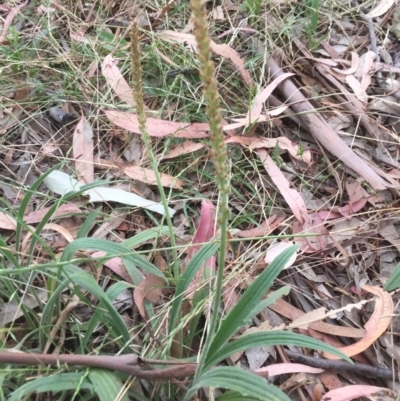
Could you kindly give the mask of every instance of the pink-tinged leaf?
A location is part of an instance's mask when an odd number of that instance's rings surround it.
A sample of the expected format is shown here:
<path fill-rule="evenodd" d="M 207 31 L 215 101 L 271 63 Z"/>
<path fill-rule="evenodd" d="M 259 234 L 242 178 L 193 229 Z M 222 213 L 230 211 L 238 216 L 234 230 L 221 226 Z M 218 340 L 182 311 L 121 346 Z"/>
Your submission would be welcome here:
<path fill-rule="evenodd" d="M 368 398 L 373 396 L 373 400 L 379 399 L 383 396 L 390 395 L 392 400 L 396 400 L 396 395 L 392 391 L 386 388 L 379 387 L 367 385 L 349 385 L 336 389 L 332 390 L 327 393 L 323 396 L 322 401 L 350 401 L 354 399 L 358 399 L 364 397 Z"/>
<path fill-rule="evenodd" d="M 272 232 L 279 226 L 281 222 L 285 220 L 285 217 L 282 216 L 278 218 L 275 215 L 270 217 L 267 221 L 263 222 L 259 227 L 256 227 L 252 229 L 246 230 L 242 230 L 234 234 L 238 237 L 244 238 L 248 238 L 266 236 L 270 234 Z"/>
<path fill-rule="evenodd" d="M 233 278 L 228 283 L 224 285 L 223 290 L 223 295 L 222 293 L 225 310 L 225 314 L 228 314 L 235 305 L 236 305 L 240 298 L 236 292 L 236 288 L 240 286 L 237 279 Z"/>
<path fill-rule="evenodd" d="M 57 218 L 66 217 L 67 215 L 81 213 L 81 212 L 78 206 L 72 203 L 66 203 L 57 208 L 57 209 L 52 216 L 49 221 L 54 220 Z M 39 209 L 24 216 L 24 222 L 27 224 L 33 224 L 41 222 L 45 215 L 49 211 L 50 207 L 47 208 Z"/>
<path fill-rule="evenodd" d="M 10 9 L 10 11 L 7 16 L 5 20 L 3 25 L 3 29 L 0 32 L 0 44 L 6 42 L 6 38 L 5 37 L 11 24 L 13 20 L 20 10 L 22 8 L 27 5 L 27 1 Z"/>
<path fill-rule="evenodd" d="M 135 104 L 134 98 L 132 90 L 127 82 L 116 65 L 113 58 L 111 54 L 105 57 L 102 64 L 102 73 L 105 78 L 110 86 L 114 91 L 120 100 L 124 101 L 128 106 L 134 106 Z"/>
<path fill-rule="evenodd" d="M 157 185 L 157 182 L 155 174 L 152 170 L 147 169 L 136 166 L 127 166 L 119 168 L 128 176 L 133 179 L 152 185 Z M 161 174 L 161 182 L 163 186 L 171 188 L 180 189 L 184 186 L 184 182 L 179 179 L 166 174 Z"/>
<path fill-rule="evenodd" d="M 284 374 L 302 373 L 306 373 L 315 374 L 321 373 L 325 370 L 318 368 L 314 368 L 306 365 L 294 363 L 281 363 L 277 364 L 271 365 L 257 369 L 253 372 L 262 373 L 268 373 L 268 377 L 276 376 Z"/>
<path fill-rule="evenodd" d="M 270 176 L 272 181 L 277 187 L 281 194 L 284 198 L 292 211 L 294 215 L 301 224 L 304 224 L 308 219 L 308 213 L 307 208 L 303 199 L 299 193 L 294 188 L 290 188 L 290 184 L 279 168 L 276 165 L 272 159 L 264 149 L 260 149 L 256 151 L 260 158 L 266 170 Z"/>
<path fill-rule="evenodd" d="M 131 178 L 139 181 L 144 182 L 150 185 L 157 185 L 156 177 L 153 170 L 142 168 L 137 166 L 125 165 L 116 165 L 109 161 L 104 160 L 96 157 L 95 163 L 97 168 L 119 170 L 127 176 Z M 161 174 L 161 179 L 162 185 L 166 187 L 175 188 L 179 189 L 183 187 L 184 183 L 183 181 L 177 178 L 171 176 L 167 174 Z"/>
<path fill-rule="evenodd" d="M 359 341 L 348 346 L 340 347 L 339 348 L 344 354 L 350 357 L 361 353 L 374 343 L 387 329 L 391 323 L 394 310 L 394 306 L 392 298 L 388 292 L 384 291 L 378 287 L 367 286 L 363 286 L 362 289 L 371 293 L 377 296 L 375 303 L 375 308 L 371 317 L 365 325 L 366 333 Z M 324 357 L 331 359 L 341 359 L 338 357 L 324 352 Z"/>
<path fill-rule="evenodd" d="M 286 73 L 276 78 L 264 89 L 255 97 L 253 105 L 251 109 L 248 113 L 247 118 L 249 123 L 254 123 L 261 114 L 264 104 L 269 97 L 279 84 L 286 79 L 291 76 L 296 75 L 293 73 Z"/>
<path fill-rule="evenodd" d="M 81 43 L 88 44 L 89 42 L 89 41 L 85 36 L 86 29 L 78 29 L 78 30 L 74 32 L 70 32 L 70 36 L 72 41 L 77 43 Z"/>
<path fill-rule="evenodd" d="M 17 224 L 16 220 L 12 217 L 2 212 L 0 212 L 0 228 L 2 229 L 11 230 L 15 231 L 16 229 Z"/>
<path fill-rule="evenodd" d="M 380 16 L 386 13 L 392 6 L 395 2 L 395 0 L 381 0 L 379 4 L 367 14 L 366 15 L 367 18 L 375 18 Z"/>
<path fill-rule="evenodd" d="M 202 245 L 200 245 L 207 242 L 214 236 L 215 230 L 215 224 L 214 215 L 215 207 L 210 201 L 203 201 L 201 210 L 200 219 L 197 230 L 192 242 L 192 246 L 189 247 L 186 258 L 183 265 L 183 271 L 189 262 L 197 252 L 201 249 Z M 210 269 L 214 272 L 216 265 L 216 259 L 214 255 L 205 262 L 203 267 L 197 272 L 192 282 L 185 293 L 191 298 L 197 289 L 199 280 L 204 275 L 204 269 Z"/>
<path fill-rule="evenodd" d="M 364 56 L 364 64 L 362 72 L 361 85 L 362 90 L 365 92 L 370 85 L 372 80 L 372 76 L 371 71 L 373 71 L 374 65 L 374 59 L 376 58 L 376 54 L 373 51 L 369 50 L 368 51 Z"/>
<path fill-rule="evenodd" d="M 93 139 L 93 133 L 92 129 L 90 125 L 84 116 L 82 116 L 74 131 L 73 136 L 73 156 L 75 160 L 75 166 L 77 170 L 82 181 L 86 183 L 90 183 L 94 182 L 94 173 L 93 154 L 94 150 Z"/>
<path fill-rule="evenodd" d="M 87 74 L 87 78 L 92 78 L 96 72 L 98 68 L 98 61 L 96 60 L 90 64 Z"/>
<path fill-rule="evenodd" d="M 132 278 L 131 278 L 126 269 L 121 258 L 119 257 L 114 257 L 104 262 L 103 264 L 107 267 L 113 272 L 117 275 L 122 278 L 127 282 L 133 284 Z M 105 256 L 107 253 L 102 251 L 98 251 L 91 254 L 91 258 L 97 259 Z"/>
<path fill-rule="evenodd" d="M 206 147 L 206 144 L 200 143 L 196 143 L 191 141 L 187 141 L 182 144 L 175 147 L 169 151 L 169 152 L 162 156 L 162 160 L 172 159 L 173 158 L 192 153 L 205 147 Z"/>
<path fill-rule="evenodd" d="M 163 295 L 163 289 L 165 285 L 164 280 L 161 278 L 152 274 L 150 274 L 135 288 L 133 296 L 134 301 L 136 305 L 141 316 L 146 320 L 146 314 L 144 306 L 144 300 L 146 299 L 150 302 L 154 304 L 158 303 L 162 299 Z"/>
<path fill-rule="evenodd" d="M 159 137 L 172 136 L 176 138 L 187 138 L 191 139 L 198 138 L 196 139 L 209 137 L 208 131 L 209 129 L 209 125 L 204 123 L 183 123 L 167 121 L 148 117 L 146 126 L 150 136 Z M 137 117 L 135 114 L 109 110 L 103 110 L 111 122 L 121 128 L 137 134 L 141 134 Z"/>
<path fill-rule="evenodd" d="M 249 87 L 253 87 L 254 83 L 249 73 L 245 68 L 243 59 L 239 55 L 236 50 L 232 49 L 229 45 L 225 44 L 217 44 L 211 40 L 211 48 L 213 52 L 219 55 L 228 59 L 235 65 L 245 81 Z M 195 51 L 197 51 L 197 43 L 194 36 L 190 34 L 179 32 L 166 30 L 161 32 L 160 39 L 172 42 L 176 42 L 184 44 L 191 47 Z"/>

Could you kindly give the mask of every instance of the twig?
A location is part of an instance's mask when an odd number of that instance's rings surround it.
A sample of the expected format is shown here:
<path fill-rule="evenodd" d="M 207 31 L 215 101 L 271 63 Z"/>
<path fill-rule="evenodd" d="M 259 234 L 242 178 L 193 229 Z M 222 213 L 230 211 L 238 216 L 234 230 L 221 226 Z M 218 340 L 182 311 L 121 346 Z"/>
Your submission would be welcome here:
<path fill-rule="evenodd" d="M 309 366 L 325 369 L 344 371 L 352 372 L 356 374 L 361 375 L 368 377 L 387 379 L 395 380 L 396 374 L 389 369 L 376 367 L 364 364 L 358 363 L 351 364 L 347 362 L 338 360 L 331 360 L 323 359 L 307 356 L 290 351 L 285 350 L 285 353 L 292 361 L 302 363 Z"/>
<path fill-rule="evenodd" d="M 136 355 L 110 356 L 106 356 L 62 354 L 58 355 L 38 354 L 32 354 L 20 352 L 6 352 L 0 352 L 0 363 L 6 363 L 28 365 L 56 365 L 64 364 L 68 366 L 81 366 L 98 368 L 119 371 L 138 378 L 149 380 L 153 380 L 174 379 L 180 377 L 185 377 L 194 375 L 197 367 L 196 363 L 187 363 L 172 367 L 163 369 L 143 370 L 141 366 L 144 363 L 149 362 Z M 162 363 L 162 361 L 157 362 Z"/>

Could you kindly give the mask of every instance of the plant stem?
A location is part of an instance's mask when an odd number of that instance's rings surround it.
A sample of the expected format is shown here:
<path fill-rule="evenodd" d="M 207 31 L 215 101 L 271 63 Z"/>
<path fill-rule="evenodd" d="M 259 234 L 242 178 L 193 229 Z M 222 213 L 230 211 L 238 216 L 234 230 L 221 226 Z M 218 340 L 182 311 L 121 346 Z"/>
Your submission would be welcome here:
<path fill-rule="evenodd" d="M 220 246 L 218 264 L 215 286 L 215 293 L 213 301 L 210 322 L 203 350 L 201 354 L 195 380 L 201 375 L 204 364 L 207 358 L 208 350 L 215 334 L 217 327 L 222 293 L 223 277 L 225 263 L 227 234 L 228 221 L 230 213 L 228 205 L 230 189 L 229 186 L 229 172 L 227 159 L 226 148 L 222 126 L 222 119 L 219 105 L 220 101 L 218 90 L 217 82 L 214 76 L 215 69 L 211 57 L 212 55 L 207 23 L 205 4 L 202 0 L 191 0 L 191 5 L 195 30 L 195 35 L 198 48 L 198 59 L 200 63 L 200 77 L 204 86 L 204 97 L 207 108 L 206 110 L 210 128 L 210 142 L 213 152 L 213 159 L 216 170 L 216 179 L 219 189 L 220 197 L 219 212 Z"/>
<path fill-rule="evenodd" d="M 142 139 L 145 145 L 151 165 L 155 175 L 158 188 L 162 201 L 164 207 L 167 224 L 169 229 L 171 246 L 173 261 L 173 272 L 175 280 L 178 280 L 180 274 L 179 269 L 177 251 L 173 226 L 171 217 L 168 211 L 168 202 L 162 183 L 156 159 L 152 150 L 150 137 L 148 133 L 146 124 L 147 118 L 145 113 L 142 86 L 142 74 L 141 59 L 139 43 L 139 33 L 138 28 L 135 22 L 131 22 L 131 49 L 132 71 L 132 83 L 135 101 L 136 103 L 136 113 L 138 117 L 139 127 L 142 134 Z"/>

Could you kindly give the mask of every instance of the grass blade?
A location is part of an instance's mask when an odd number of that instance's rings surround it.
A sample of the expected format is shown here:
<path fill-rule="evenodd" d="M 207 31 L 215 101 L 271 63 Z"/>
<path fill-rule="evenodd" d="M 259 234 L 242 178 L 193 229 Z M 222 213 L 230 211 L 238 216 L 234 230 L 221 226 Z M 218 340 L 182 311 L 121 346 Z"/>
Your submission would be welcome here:
<path fill-rule="evenodd" d="M 116 400 L 123 401 L 129 401 L 128 395 L 126 394 L 121 397 L 124 391 L 124 386 L 122 382 L 116 375 L 111 372 L 105 370 L 97 369 L 91 369 L 88 376 L 93 385 L 94 390 L 98 397 L 100 401 L 112 401 Z"/>
<path fill-rule="evenodd" d="M 259 400 L 268 401 L 290 401 L 290 399 L 280 390 L 276 387 L 268 384 L 266 380 L 252 373 L 236 367 L 217 367 L 217 368 L 204 372 L 192 386 L 183 401 L 189 401 L 197 389 L 208 387 L 222 388 L 236 391 L 243 395 L 243 400 L 247 399 L 247 397 L 252 397 Z"/>
<path fill-rule="evenodd" d="M 274 260 L 257 278 L 248 288 L 239 301 L 232 309 L 222 322 L 218 330 L 216 335 L 211 344 L 209 350 L 206 360 L 208 366 L 208 361 L 237 331 L 244 323 L 247 318 L 256 307 L 259 302 L 268 289 L 272 286 L 273 282 L 282 270 L 287 262 L 297 250 L 299 246 L 291 246 L 285 250 L 279 255 Z"/>
<path fill-rule="evenodd" d="M 207 244 L 200 249 L 189 262 L 185 270 L 180 277 L 177 284 L 175 294 L 176 294 L 172 303 L 171 311 L 170 315 L 169 332 L 171 332 L 176 326 L 176 321 L 179 315 L 184 295 L 185 292 L 198 270 L 203 266 L 204 262 L 214 254 L 218 248 L 220 244 Z"/>
<path fill-rule="evenodd" d="M 351 363 L 351 359 L 336 348 L 323 342 L 304 335 L 299 334 L 288 331 L 271 331 L 267 332 L 252 333 L 237 339 L 227 344 L 221 348 L 214 354 L 209 357 L 205 365 L 205 369 L 209 368 L 236 352 L 247 350 L 247 349 L 261 346 L 276 345 L 289 345 L 309 348 L 330 353 L 342 358 Z"/>

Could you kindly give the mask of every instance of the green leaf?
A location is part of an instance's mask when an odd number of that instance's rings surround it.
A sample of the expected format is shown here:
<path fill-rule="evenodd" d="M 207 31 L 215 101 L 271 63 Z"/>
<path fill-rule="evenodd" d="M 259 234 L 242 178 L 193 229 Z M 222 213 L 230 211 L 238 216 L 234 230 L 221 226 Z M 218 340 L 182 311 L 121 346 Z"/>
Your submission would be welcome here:
<path fill-rule="evenodd" d="M 100 207 L 90 212 L 81 226 L 77 234 L 76 238 L 82 238 L 86 237 L 89 232 L 92 228 L 95 222 L 98 215 L 99 215 L 102 208 Z"/>
<path fill-rule="evenodd" d="M 80 347 L 84 351 L 88 343 L 92 339 L 92 335 L 99 323 L 102 321 L 105 323 L 110 320 L 102 311 L 106 311 L 107 307 L 104 303 L 104 300 L 101 300 L 98 305 L 96 309 L 96 313 L 94 313 L 87 326 L 87 329 L 84 336 L 81 341 Z M 113 284 L 109 288 L 105 293 L 111 303 L 115 300 L 115 298 L 125 290 L 129 288 L 134 288 L 131 284 L 121 281 Z"/>
<path fill-rule="evenodd" d="M 249 397 L 248 396 L 244 397 L 239 393 L 234 391 L 228 391 L 216 398 L 216 401 L 260 401 L 260 399 L 259 398 Z"/>
<path fill-rule="evenodd" d="M 100 401 L 113 401 L 117 400 L 126 401 L 130 401 L 127 393 L 124 394 L 125 390 L 124 385 L 120 379 L 116 375 L 109 371 L 98 369 L 91 369 L 88 376 L 93 386 L 95 392 L 99 398 Z"/>
<path fill-rule="evenodd" d="M 127 260 L 135 265 L 157 276 L 164 278 L 164 274 L 151 263 L 142 257 L 136 252 L 129 249 L 126 246 L 102 239 L 94 238 L 79 238 L 67 245 L 60 259 L 61 262 L 71 260 L 77 251 L 83 249 L 88 249 L 102 251 L 106 252 L 109 257 L 120 256 L 123 260 Z"/>
<path fill-rule="evenodd" d="M 232 309 L 222 322 L 210 346 L 206 360 L 208 366 L 208 359 L 212 357 L 238 330 L 243 325 L 247 318 L 255 308 L 264 295 L 272 285 L 274 281 L 290 259 L 297 250 L 299 246 L 291 246 L 278 255 L 274 260 L 256 279 L 247 289 L 237 304 Z"/>
<path fill-rule="evenodd" d="M 195 275 L 199 269 L 203 266 L 205 261 L 209 258 L 215 253 L 219 246 L 219 244 L 214 244 L 210 243 L 203 246 L 193 257 L 189 262 L 186 268 L 180 277 L 177 283 L 175 293 L 176 294 L 172 302 L 170 317 L 169 332 L 173 331 L 176 326 L 176 321 L 178 317 L 181 310 L 181 306 L 183 301 L 184 294 Z"/>
<path fill-rule="evenodd" d="M 223 346 L 214 354 L 209 357 L 204 367 L 206 369 L 211 367 L 234 353 L 256 347 L 265 346 L 289 345 L 309 348 L 330 353 L 346 360 L 351 363 L 351 359 L 336 348 L 323 342 L 304 335 L 302 335 L 288 331 L 270 331 L 264 332 L 252 333 L 239 338 Z"/>
<path fill-rule="evenodd" d="M 156 239 L 161 236 L 168 236 L 169 234 L 169 227 L 167 226 L 162 226 L 162 227 L 147 229 L 126 240 L 122 243 L 126 248 L 130 249 L 132 248 L 140 245 L 151 240 Z"/>
<path fill-rule="evenodd" d="M 290 287 L 288 286 L 284 286 L 278 290 L 273 292 L 265 299 L 259 302 L 257 305 L 249 315 L 246 319 L 245 322 L 250 325 L 252 319 L 263 310 L 269 306 L 269 305 L 274 304 L 277 300 L 283 296 L 288 295 L 290 291 Z"/>
<path fill-rule="evenodd" d="M 385 292 L 386 291 L 390 291 L 394 290 L 399 287 L 400 287 L 400 262 L 394 269 L 390 277 L 386 283 L 384 287 Z"/>
<path fill-rule="evenodd" d="M 108 312 L 106 319 L 100 308 L 95 308 L 95 313 L 99 320 L 105 323 L 110 323 L 110 324 L 114 338 L 118 338 L 121 343 L 124 344 L 129 343 L 131 340 L 129 332 L 125 324 L 117 310 L 113 306 L 112 302 L 97 283 L 91 275 L 82 271 L 74 265 L 64 266 L 63 273 L 67 278 L 59 284 L 47 302 L 42 314 L 41 323 L 42 330 L 39 333 L 39 339 L 41 348 L 43 348 L 45 341 L 44 337 L 45 333 L 44 330 L 50 331 L 52 327 L 51 328 L 50 322 L 53 315 L 54 308 L 60 297 L 64 289 L 68 287 L 70 283 L 83 288 L 100 301 L 101 306 Z"/>
<path fill-rule="evenodd" d="M 263 401 L 291 401 L 283 392 L 273 385 L 269 385 L 265 379 L 250 372 L 236 367 L 218 367 L 204 372 L 193 385 L 189 390 L 184 399 L 184 401 L 190 400 L 191 398 L 198 389 L 206 387 L 222 388 L 238 392 L 245 397 L 251 397 Z"/>
<path fill-rule="evenodd" d="M 76 390 L 76 392 L 83 389 L 93 392 L 93 385 L 84 377 L 86 373 L 82 372 L 76 373 L 62 373 L 47 377 L 40 377 L 23 385 L 13 392 L 8 399 L 8 401 L 20 401 L 25 396 L 33 392 L 40 393 L 48 392 L 50 391 L 54 393 L 67 390 Z"/>

